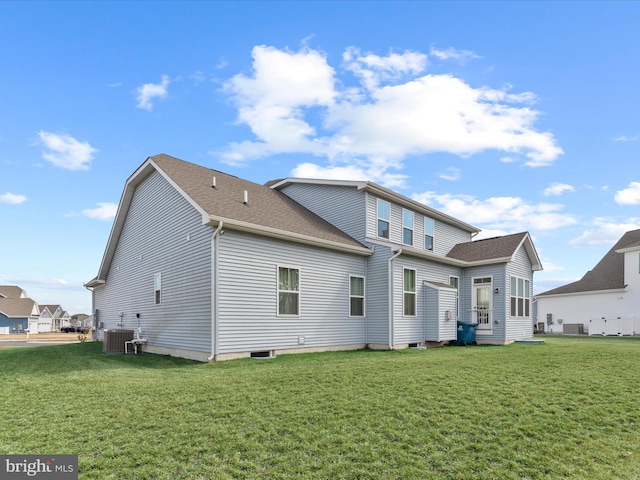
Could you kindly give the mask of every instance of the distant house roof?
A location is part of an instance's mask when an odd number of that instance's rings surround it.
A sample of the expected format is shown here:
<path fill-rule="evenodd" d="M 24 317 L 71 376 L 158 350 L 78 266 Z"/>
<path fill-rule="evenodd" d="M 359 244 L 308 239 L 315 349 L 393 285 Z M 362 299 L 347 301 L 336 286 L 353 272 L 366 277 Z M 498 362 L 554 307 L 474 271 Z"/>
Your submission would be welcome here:
<path fill-rule="evenodd" d="M 632 248 L 640 246 L 640 229 L 626 232 L 615 245 L 611 248 L 594 268 L 586 273 L 580 280 L 536 295 L 536 297 L 607 290 L 621 289 L 625 288 L 624 277 L 624 254 L 617 251 L 628 248 Z"/>
<path fill-rule="evenodd" d="M 52 316 L 54 316 L 56 311 L 59 309 L 63 310 L 62 309 L 61 305 L 57 304 L 50 304 L 46 305 L 40 304 L 39 307 L 41 313 L 43 312 L 45 308 L 47 308 Z"/>
<path fill-rule="evenodd" d="M 4 286 L 6 285 L 0 285 L 0 298 L 4 297 L 5 298 L 15 298 L 13 299 L 22 298 L 26 298 L 27 296 L 25 291 L 21 288 L 17 286 L 10 285 Z"/>
<path fill-rule="evenodd" d="M 29 298 L 0 298 L 0 313 L 1 313 L 10 318 L 26 318 L 36 314 L 37 310 L 35 301 Z"/>
<path fill-rule="evenodd" d="M 493 262 L 501 260 L 507 261 L 511 261 L 520 247 L 524 246 L 531 262 L 534 271 L 542 270 L 542 266 L 534 247 L 528 232 L 519 233 L 467 242 L 458 244 L 453 247 L 447 255 L 447 257 L 471 263 Z"/>
<path fill-rule="evenodd" d="M 336 227 L 277 190 L 163 154 L 159 154 L 148 158 L 127 180 L 98 276 L 86 284 L 94 287 L 105 279 L 111 261 L 136 187 L 154 171 L 159 172 L 202 216 L 204 225 L 217 226 L 223 224 L 224 228 L 251 232 L 257 234 L 365 255 L 371 255 L 372 251 Z"/>

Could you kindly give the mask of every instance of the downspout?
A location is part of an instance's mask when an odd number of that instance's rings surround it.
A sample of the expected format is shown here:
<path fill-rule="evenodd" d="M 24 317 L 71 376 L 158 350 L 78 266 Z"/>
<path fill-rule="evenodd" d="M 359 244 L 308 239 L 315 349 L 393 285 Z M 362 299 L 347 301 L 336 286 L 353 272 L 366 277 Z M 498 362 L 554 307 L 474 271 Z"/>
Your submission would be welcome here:
<path fill-rule="evenodd" d="M 393 260 L 402 254 L 402 247 L 388 260 L 388 283 L 389 281 L 388 290 L 389 296 L 388 301 L 389 319 L 388 323 L 389 329 L 388 336 L 389 334 L 389 349 L 393 351 L 394 339 L 394 321 L 393 308 L 394 304 L 393 289 Z"/>
<path fill-rule="evenodd" d="M 223 222 L 220 221 L 211 238 L 211 272 L 212 276 L 211 293 L 212 308 L 211 331 L 211 355 L 206 359 L 210 363 L 215 357 L 217 353 L 217 344 L 218 318 L 218 257 L 216 245 L 216 240 L 223 228 Z"/>

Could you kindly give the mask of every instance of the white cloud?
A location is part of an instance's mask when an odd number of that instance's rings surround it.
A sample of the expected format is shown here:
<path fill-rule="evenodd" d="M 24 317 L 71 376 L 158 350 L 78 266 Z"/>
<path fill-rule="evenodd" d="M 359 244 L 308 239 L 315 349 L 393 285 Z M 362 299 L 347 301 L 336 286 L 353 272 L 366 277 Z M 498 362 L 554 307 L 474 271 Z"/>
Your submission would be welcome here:
<path fill-rule="evenodd" d="M 81 142 L 70 136 L 65 134 L 56 134 L 44 131 L 38 133 L 41 142 L 49 151 L 42 152 L 42 157 L 54 165 L 58 167 L 70 170 L 88 170 L 90 163 L 94 156 L 99 150 L 93 147 L 87 142 Z"/>
<path fill-rule="evenodd" d="M 635 205 L 640 204 L 640 182 L 631 182 L 628 187 L 628 188 L 620 190 L 616 193 L 614 198 L 616 202 L 621 205 Z"/>
<path fill-rule="evenodd" d="M 640 140 L 640 135 L 636 135 L 630 136 L 622 135 L 611 139 L 614 141 L 627 142 L 631 142 Z"/>
<path fill-rule="evenodd" d="M 145 109 L 150 111 L 153 107 L 152 99 L 163 99 L 167 97 L 168 93 L 168 86 L 170 82 L 168 75 L 162 75 L 160 84 L 147 83 L 137 88 L 137 108 Z"/>
<path fill-rule="evenodd" d="M 118 206 L 117 204 L 108 202 L 97 202 L 97 208 L 91 209 L 86 209 L 82 210 L 82 214 L 87 217 L 90 218 L 102 220 L 110 220 L 114 218 L 116 214 Z"/>
<path fill-rule="evenodd" d="M 524 231 L 549 231 L 565 226 L 576 224 L 577 220 L 573 215 L 560 213 L 564 205 L 545 203 L 532 204 L 519 197 L 492 197 L 482 200 L 469 195 L 439 194 L 432 192 L 427 192 L 420 194 L 414 194 L 411 198 L 473 225 L 480 227 L 483 231 L 480 238 Z"/>
<path fill-rule="evenodd" d="M 444 180 L 452 181 L 456 181 L 460 179 L 461 177 L 461 170 L 457 168 L 453 167 L 449 167 L 443 172 L 438 173 L 438 177 Z"/>
<path fill-rule="evenodd" d="M 308 178 L 338 180 L 371 181 L 393 187 L 401 188 L 405 186 L 406 175 L 398 174 L 393 174 L 381 169 L 377 169 L 373 166 L 365 166 L 361 167 L 356 165 L 323 167 L 312 163 L 303 163 L 296 166 L 291 172 L 292 176 L 300 178 Z"/>
<path fill-rule="evenodd" d="M 626 223 L 615 223 L 612 219 L 604 217 L 597 217 L 593 223 L 595 228 L 583 232 L 583 234 L 569 242 L 571 246 L 583 246 L 606 245 L 614 245 L 626 232 L 640 228 L 640 219 L 634 218 L 627 219 Z"/>
<path fill-rule="evenodd" d="M 439 49 L 432 45 L 430 49 L 429 55 L 433 56 L 441 60 L 455 60 L 461 64 L 465 64 L 469 60 L 482 58 L 482 57 L 469 50 L 459 50 L 451 47 L 444 49 Z"/>
<path fill-rule="evenodd" d="M 15 204 L 20 204 L 26 201 L 27 197 L 23 195 L 18 195 L 8 192 L 4 194 L 0 194 L 0 203 Z"/>
<path fill-rule="evenodd" d="M 536 96 L 530 92 L 510 93 L 510 85 L 497 89 L 482 87 L 476 88 L 451 75 L 418 75 L 427 65 L 426 56 L 416 52 L 392 53 L 386 56 L 363 54 L 353 47 L 346 50 L 343 58 L 347 68 L 366 88 L 344 87 L 323 53 L 307 48 L 294 52 L 258 45 L 252 51 L 253 69 L 249 75 L 238 74 L 225 83 L 224 88 L 238 109 L 237 123 L 249 126 L 256 139 L 229 144 L 220 155 L 224 163 L 237 164 L 279 153 L 305 153 L 327 158 L 329 164 L 325 168 L 353 166 L 386 174 L 391 170 L 401 170 L 405 157 L 440 152 L 468 156 L 488 150 L 499 150 L 510 157 L 525 156 L 525 164 L 532 167 L 550 165 L 562 152 L 551 133 L 536 131 L 535 124 L 540 114 L 530 107 Z"/>
<path fill-rule="evenodd" d="M 544 196 L 559 196 L 566 192 L 571 192 L 576 191 L 574 187 L 568 184 L 553 182 L 549 187 L 544 190 Z"/>
<path fill-rule="evenodd" d="M 391 53 L 387 56 L 383 57 L 371 53 L 364 55 L 360 55 L 360 50 L 354 47 L 350 47 L 343 53 L 343 59 L 345 62 L 345 68 L 353 73 L 356 77 L 360 78 L 362 84 L 367 90 L 372 91 L 378 88 L 381 83 L 399 79 L 406 74 L 413 74 L 415 75 L 424 71 L 427 65 L 427 55 L 416 52 L 408 51 L 402 54 Z"/>

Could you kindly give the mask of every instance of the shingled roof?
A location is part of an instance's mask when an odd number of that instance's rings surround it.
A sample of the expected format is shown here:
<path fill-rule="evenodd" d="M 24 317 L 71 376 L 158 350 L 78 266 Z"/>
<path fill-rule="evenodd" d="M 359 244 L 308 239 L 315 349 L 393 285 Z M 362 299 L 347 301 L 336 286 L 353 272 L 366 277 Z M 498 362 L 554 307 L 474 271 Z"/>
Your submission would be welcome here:
<path fill-rule="evenodd" d="M 29 298 L 0 298 L 0 313 L 1 313 L 10 318 L 26 318 L 31 316 L 34 312 L 35 301 Z"/>
<path fill-rule="evenodd" d="M 531 262 L 534 270 L 542 270 L 541 263 L 534 248 L 528 232 L 519 233 L 484 239 L 468 242 L 458 244 L 453 247 L 446 256 L 450 258 L 472 263 L 479 262 L 500 261 L 498 260 L 510 261 L 522 244 L 524 245 Z"/>
<path fill-rule="evenodd" d="M 160 154 L 148 158 L 127 180 L 98 275 L 85 285 L 95 286 L 103 282 L 111 262 L 135 191 L 138 185 L 154 172 L 159 172 L 202 216 L 204 225 L 216 227 L 222 224 L 225 229 L 247 231 L 256 234 L 363 255 L 371 255 L 373 251 L 282 193 L 271 188 L 164 154 Z M 245 203 L 245 191 L 248 198 Z"/>
<path fill-rule="evenodd" d="M 196 203 L 209 216 L 251 224 L 358 247 L 365 247 L 348 235 L 282 193 L 267 186 L 258 184 L 230 175 L 169 156 L 161 154 L 149 158 L 176 183 L 178 187 Z M 248 202 L 243 204 L 245 191 L 247 192 Z M 213 177 L 216 177 L 216 187 L 212 187 Z"/>
<path fill-rule="evenodd" d="M 568 284 L 536 295 L 536 297 L 607 290 L 617 289 L 621 289 L 625 287 L 624 278 L 624 254 L 616 251 L 622 249 L 640 246 L 640 229 L 626 232 L 615 245 L 611 248 L 594 268 L 586 273 L 579 281 Z"/>
<path fill-rule="evenodd" d="M 26 298 L 26 292 L 21 288 L 17 286 L 9 285 L 0 285 L 0 298 L 4 297 L 5 298 L 12 298 L 16 299 L 21 298 Z"/>

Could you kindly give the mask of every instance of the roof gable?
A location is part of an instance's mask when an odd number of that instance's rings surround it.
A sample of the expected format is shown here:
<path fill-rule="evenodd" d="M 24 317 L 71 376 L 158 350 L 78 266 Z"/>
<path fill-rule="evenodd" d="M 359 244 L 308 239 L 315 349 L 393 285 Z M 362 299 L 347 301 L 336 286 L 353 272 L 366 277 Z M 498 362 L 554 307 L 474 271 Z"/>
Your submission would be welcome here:
<path fill-rule="evenodd" d="M 26 298 L 27 296 L 26 292 L 21 288 L 17 286 L 9 285 L 0 285 L 0 298 L 12 298 L 16 299 L 21 298 Z"/>
<path fill-rule="evenodd" d="M 537 271 L 542 270 L 542 266 L 528 231 L 514 234 L 462 243 L 454 246 L 446 256 L 453 259 L 471 263 L 484 263 L 498 261 L 512 261 L 519 248 L 524 247 L 532 265 L 532 270 Z"/>
<path fill-rule="evenodd" d="M 211 226 L 224 225 L 224 229 L 235 229 L 272 237 L 365 255 L 370 255 L 372 251 L 339 229 L 277 190 L 163 154 L 159 154 L 148 158 L 127 180 L 119 205 L 98 275 L 85 285 L 99 286 L 104 280 L 115 251 L 136 187 L 154 172 L 160 173 L 202 216 L 203 224 Z"/>
<path fill-rule="evenodd" d="M 536 295 L 536 297 L 551 295 L 556 295 L 597 291 L 620 289 L 625 288 L 624 275 L 624 254 L 617 251 L 629 248 L 635 248 L 640 243 L 640 229 L 626 232 L 618 241 L 605 255 L 592 270 L 588 271 L 580 280 Z"/>
<path fill-rule="evenodd" d="M 0 298 L 0 313 L 1 313 L 10 318 L 25 318 L 37 315 L 38 310 L 36 302 L 29 298 Z"/>

